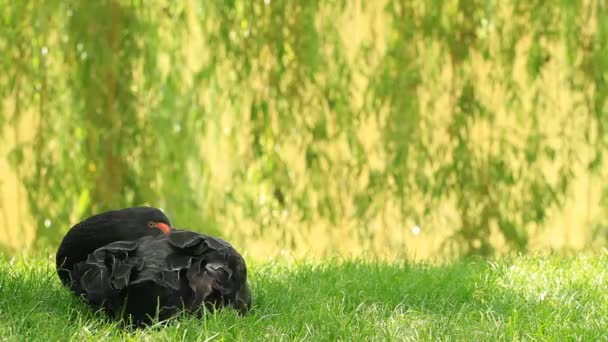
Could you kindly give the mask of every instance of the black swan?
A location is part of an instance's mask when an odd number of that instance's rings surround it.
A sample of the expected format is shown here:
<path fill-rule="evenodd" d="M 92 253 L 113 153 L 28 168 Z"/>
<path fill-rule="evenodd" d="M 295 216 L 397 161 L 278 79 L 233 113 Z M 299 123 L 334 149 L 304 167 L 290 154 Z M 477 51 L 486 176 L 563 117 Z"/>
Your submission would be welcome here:
<path fill-rule="evenodd" d="M 104 309 L 111 317 L 131 320 L 134 325 L 149 324 L 154 317 L 162 321 L 183 310 L 199 312 L 203 305 L 209 309 L 230 305 L 243 315 L 251 307 L 251 296 L 247 281 L 247 272 L 244 260 L 232 246 L 222 239 L 185 230 L 173 229 L 168 218 L 161 210 L 150 207 L 135 207 L 102 213 L 88 218 L 72 227 L 65 236 L 58 250 L 56 258 L 58 276 L 64 285 L 70 288 L 73 293 L 84 298 L 93 309 Z"/>

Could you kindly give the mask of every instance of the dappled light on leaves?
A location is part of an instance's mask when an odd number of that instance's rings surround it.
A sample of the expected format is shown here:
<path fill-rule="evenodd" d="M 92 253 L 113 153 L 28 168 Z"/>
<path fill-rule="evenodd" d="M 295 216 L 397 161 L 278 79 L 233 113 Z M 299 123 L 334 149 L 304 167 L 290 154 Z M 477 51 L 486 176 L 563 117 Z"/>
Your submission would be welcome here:
<path fill-rule="evenodd" d="M 2 10 L 0 97 L 3 111 L 0 126 L 4 130 L 1 153 L 8 162 L 2 173 L 14 188 L 0 182 L 3 198 L 10 197 L 15 210 L 0 202 L 3 217 L 19 216 L 20 228 L 31 232 L 26 242 L 6 233 L 10 245 L 54 245 L 71 223 L 101 210 L 144 204 L 164 207 L 176 224 L 228 237 L 253 255 L 264 256 L 283 249 L 304 255 L 347 255 L 368 252 L 398 256 L 411 252 L 417 255 L 490 255 L 509 251 L 526 252 L 545 240 L 543 233 L 562 221 L 560 211 L 575 216 L 577 224 L 592 232 L 578 234 L 581 247 L 608 240 L 606 216 L 600 209 L 608 193 L 598 180 L 603 178 L 608 84 L 602 75 L 608 70 L 608 28 L 605 7 L 599 2 L 540 2 L 430 1 L 334 2 L 306 1 L 157 2 L 95 1 L 68 2 L 52 0 L 43 3 L 5 2 Z M 571 243 L 568 233 L 562 233 L 562 246 Z"/>

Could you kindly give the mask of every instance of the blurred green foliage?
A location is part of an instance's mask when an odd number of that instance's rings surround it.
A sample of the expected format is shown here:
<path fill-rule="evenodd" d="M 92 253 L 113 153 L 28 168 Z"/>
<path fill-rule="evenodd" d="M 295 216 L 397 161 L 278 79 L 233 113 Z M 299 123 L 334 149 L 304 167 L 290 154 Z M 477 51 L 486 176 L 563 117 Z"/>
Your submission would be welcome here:
<path fill-rule="evenodd" d="M 527 251 L 531 227 L 542 226 L 549 210 L 563 205 L 577 167 L 583 165 L 588 172 L 600 172 L 606 144 L 608 47 L 605 2 L 582 1 L 384 1 L 154 1 L 0 1 L 0 67 L 1 125 L 6 132 L 26 122 L 27 138 L 15 136 L 7 159 L 26 189 L 28 209 L 35 221 L 39 245 L 56 244 L 71 223 L 100 210 L 143 204 L 163 207 L 178 225 L 231 235 L 245 246 L 254 239 L 272 239 L 288 250 L 317 244 L 319 231 L 312 228 L 322 221 L 329 240 L 352 234 L 353 249 L 377 246 L 398 251 L 408 247 L 394 237 L 414 222 L 446 231 L 446 253 L 492 255 L 497 247 L 491 237 L 497 234 L 512 251 Z M 386 230 L 369 228 L 389 215 L 400 227 L 385 222 Z M 331 235 L 332 227 L 347 227 Z M 362 27 L 349 21 L 361 18 Z"/>

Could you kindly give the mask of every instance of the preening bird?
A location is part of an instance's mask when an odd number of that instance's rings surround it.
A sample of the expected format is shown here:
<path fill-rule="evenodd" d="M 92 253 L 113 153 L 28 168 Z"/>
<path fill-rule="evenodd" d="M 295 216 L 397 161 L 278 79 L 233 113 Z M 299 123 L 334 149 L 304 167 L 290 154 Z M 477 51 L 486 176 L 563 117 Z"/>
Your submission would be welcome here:
<path fill-rule="evenodd" d="M 78 296 L 82 296 L 93 309 L 103 308 L 111 317 L 130 319 L 136 325 L 149 323 L 153 318 L 164 320 L 183 310 L 196 313 L 204 306 L 211 309 L 230 305 L 244 315 L 251 307 L 251 296 L 247 281 L 247 272 L 244 260 L 230 244 L 221 239 L 190 231 L 172 228 L 169 219 L 161 210 L 150 207 L 135 207 L 102 213 L 88 218 L 72 227 L 65 236 L 56 255 L 57 271 L 62 283 Z"/>

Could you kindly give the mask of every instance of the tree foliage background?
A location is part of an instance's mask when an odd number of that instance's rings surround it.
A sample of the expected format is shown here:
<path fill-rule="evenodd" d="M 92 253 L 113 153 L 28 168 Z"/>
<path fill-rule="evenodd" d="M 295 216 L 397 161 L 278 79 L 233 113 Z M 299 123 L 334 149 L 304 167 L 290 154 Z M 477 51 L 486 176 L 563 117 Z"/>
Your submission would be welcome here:
<path fill-rule="evenodd" d="M 118 1 L 0 1 L 0 83 L 3 171 L 1 210 L 7 237 L 29 236 L 13 246 L 54 246 L 72 223 L 101 210 L 144 204 L 159 206 L 169 213 L 176 225 L 226 236 L 252 255 L 269 255 L 281 250 L 297 253 L 342 254 L 374 253 L 402 256 L 424 242 L 434 255 L 491 255 L 500 251 L 527 251 L 556 221 L 551 218 L 585 198 L 583 213 L 575 217 L 576 228 L 588 243 L 604 243 L 605 229 L 603 168 L 608 120 L 608 21 L 605 1 L 481 1 L 477 0 L 425 1 L 386 0 L 382 1 Z"/>

